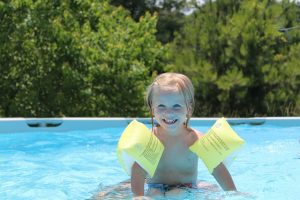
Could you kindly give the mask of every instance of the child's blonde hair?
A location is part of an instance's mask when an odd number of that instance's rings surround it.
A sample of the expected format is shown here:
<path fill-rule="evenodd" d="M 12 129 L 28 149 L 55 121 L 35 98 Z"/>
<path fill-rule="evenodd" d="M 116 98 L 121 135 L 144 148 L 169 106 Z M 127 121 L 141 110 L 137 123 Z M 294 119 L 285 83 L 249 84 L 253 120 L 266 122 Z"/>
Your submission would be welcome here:
<path fill-rule="evenodd" d="M 185 124 L 187 128 L 187 126 L 193 112 L 195 103 L 194 98 L 194 88 L 192 83 L 190 79 L 186 76 L 182 74 L 176 73 L 163 73 L 156 77 L 154 81 L 152 83 L 147 89 L 146 99 L 145 99 L 151 115 L 152 128 L 154 126 L 152 110 L 152 100 L 153 96 L 154 86 L 159 86 L 176 87 L 180 93 L 181 92 L 183 94 L 188 112 L 187 119 Z"/>

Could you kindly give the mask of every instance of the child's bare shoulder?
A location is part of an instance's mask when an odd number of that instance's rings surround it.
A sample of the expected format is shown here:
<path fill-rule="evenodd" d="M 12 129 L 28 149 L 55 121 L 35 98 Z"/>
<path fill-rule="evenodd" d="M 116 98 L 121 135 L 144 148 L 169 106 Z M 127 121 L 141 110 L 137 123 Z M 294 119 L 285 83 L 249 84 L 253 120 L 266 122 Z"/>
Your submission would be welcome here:
<path fill-rule="evenodd" d="M 189 146 L 191 146 L 195 142 L 202 137 L 203 137 L 204 134 L 199 131 L 195 129 L 189 128 Z"/>

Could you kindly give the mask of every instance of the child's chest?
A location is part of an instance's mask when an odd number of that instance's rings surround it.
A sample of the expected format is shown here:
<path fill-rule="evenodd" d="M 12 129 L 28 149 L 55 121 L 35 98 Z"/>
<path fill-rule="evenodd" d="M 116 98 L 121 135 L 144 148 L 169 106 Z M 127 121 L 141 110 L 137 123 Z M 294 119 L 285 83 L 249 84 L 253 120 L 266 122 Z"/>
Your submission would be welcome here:
<path fill-rule="evenodd" d="M 189 170 L 194 164 L 195 166 L 195 160 L 197 160 L 197 156 L 193 153 L 190 151 L 188 147 L 184 145 L 168 146 L 166 145 L 162 156 L 159 164 L 164 168 L 171 168 L 179 170 L 184 170 L 182 171 Z"/>
<path fill-rule="evenodd" d="M 187 183 L 194 182 L 197 174 L 197 167 L 198 161 L 197 156 L 190 151 L 186 148 L 166 148 L 166 146 L 163 154 L 159 162 L 155 176 L 152 181 L 153 182 L 163 183 L 170 184 L 183 183 Z"/>
<path fill-rule="evenodd" d="M 193 143 L 193 139 L 190 134 L 186 133 L 178 136 L 157 135 L 159 139 L 162 143 L 164 146 L 164 150 L 161 158 L 158 165 L 158 169 L 157 170 L 163 174 L 165 173 L 163 172 L 168 172 L 168 174 L 172 174 L 172 172 L 175 174 L 181 175 L 193 173 L 197 167 L 198 161 L 197 155 L 191 152 L 189 149 L 190 144 Z"/>

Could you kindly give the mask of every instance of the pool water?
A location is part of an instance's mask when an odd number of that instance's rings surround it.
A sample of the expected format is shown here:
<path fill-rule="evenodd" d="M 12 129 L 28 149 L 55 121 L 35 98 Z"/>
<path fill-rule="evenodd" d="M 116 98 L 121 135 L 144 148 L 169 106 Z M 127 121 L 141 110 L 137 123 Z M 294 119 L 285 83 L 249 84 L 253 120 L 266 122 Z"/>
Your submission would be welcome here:
<path fill-rule="evenodd" d="M 124 128 L 107 128 L 102 130 L 59 132 L 32 132 L 0 134 L 0 197 L 4 200 L 12 200 L 57 199 L 61 200 L 68 199 L 89 199 L 95 194 L 113 186 L 129 178 L 121 168 L 116 158 L 115 149 L 120 135 Z M 231 192 L 214 192 L 193 190 L 172 199 L 269 199 L 277 200 L 286 199 L 300 199 L 300 192 L 299 188 L 300 180 L 300 127 L 294 127 L 237 125 L 232 128 L 247 142 L 239 152 L 236 160 L 228 167 L 238 189 L 242 193 L 238 194 Z M 216 184 L 215 180 L 208 172 L 200 160 L 198 169 L 199 173 L 198 178 L 212 184 Z M 130 189 L 119 193 L 114 191 L 107 199 L 114 199 L 118 197 L 124 199 L 131 199 Z M 193 127 L 203 132 L 207 131 L 209 127 L 202 126 L 200 127 Z"/>

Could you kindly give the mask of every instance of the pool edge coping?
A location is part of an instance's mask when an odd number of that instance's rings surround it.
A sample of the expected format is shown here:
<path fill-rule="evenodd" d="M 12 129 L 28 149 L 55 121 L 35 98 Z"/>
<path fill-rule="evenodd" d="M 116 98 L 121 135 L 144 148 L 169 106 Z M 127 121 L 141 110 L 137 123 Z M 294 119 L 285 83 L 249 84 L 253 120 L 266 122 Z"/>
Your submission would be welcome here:
<path fill-rule="evenodd" d="M 25 118 L 19 117 L 17 118 L 0 118 L 0 133 L 10 133 L 32 131 L 60 131 L 83 130 L 92 130 L 104 128 L 117 127 L 124 127 L 131 121 L 135 119 L 146 124 L 151 124 L 151 118 L 146 118 L 132 117 L 128 118 L 122 117 L 107 118 L 95 117 L 74 117 L 52 118 Z M 287 127 L 292 126 L 300 126 L 300 117 L 254 117 L 250 118 L 226 118 L 228 122 L 232 125 L 240 125 L 244 124 L 255 125 L 271 125 Z M 191 126 L 211 126 L 218 118 L 215 117 L 211 118 L 191 118 L 190 123 Z"/>

